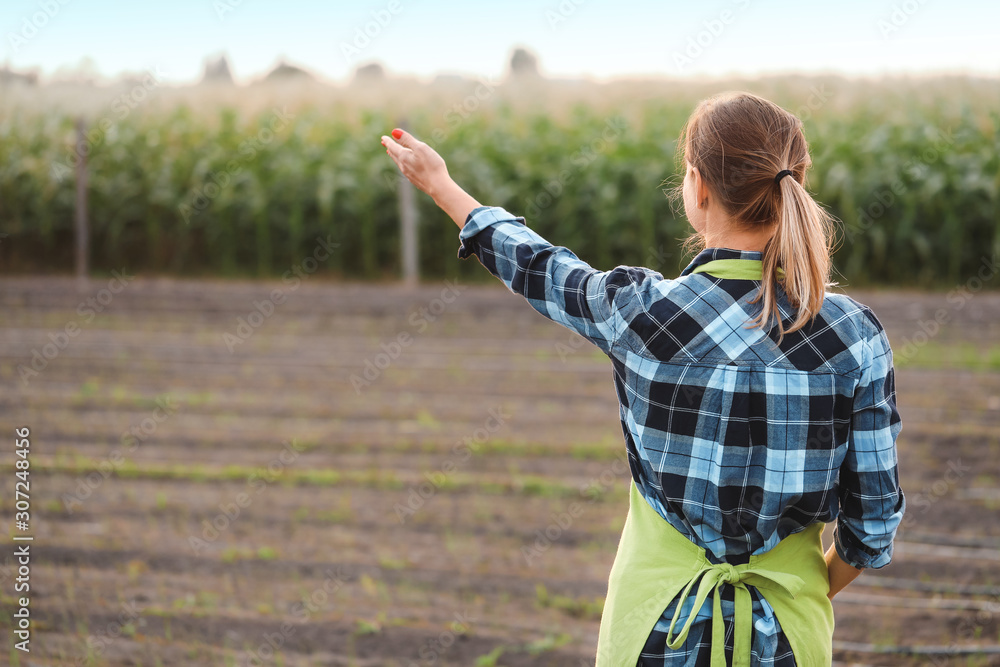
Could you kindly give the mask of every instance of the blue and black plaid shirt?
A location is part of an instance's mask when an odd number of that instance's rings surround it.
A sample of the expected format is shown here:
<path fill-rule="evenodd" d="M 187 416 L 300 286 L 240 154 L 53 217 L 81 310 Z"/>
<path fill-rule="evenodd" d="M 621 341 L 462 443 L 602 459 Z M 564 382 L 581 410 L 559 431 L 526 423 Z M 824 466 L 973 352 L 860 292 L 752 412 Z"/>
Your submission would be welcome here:
<path fill-rule="evenodd" d="M 460 234 L 459 258 L 475 255 L 486 268 L 543 315 L 575 331 L 598 346 L 612 361 L 621 419 L 633 480 L 649 504 L 670 524 L 703 549 L 711 562 L 743 563 L 814 522 L 836 522 L 834 540 L 839 557 L 858 568 L 881 568 L 891 561 L 893 539 L 906 505 L 898 481 L 895 441 L 902 424 L 896 410 L 892 356 L 887 336 L 871 309 L 842 294 L 828 293 L 817 319 L 777 343 L 777 333 L 745 326 L 761 309 L 751 303 L 760 286 L 760 281 L 714 277 L 693 269 L 714 259 L 762 259 L 762 253 L 718 248 L 704 249 L 675 280 L 647 268 L 620 266 L 604 273 L 593 269 L 565 247 L 553 246 L 501 207 L 479 207 L 470 214 Z M 712 606 L 707 599 L 681 649 L 666 648 L 665 633 L 679 600 L 674 600 L 651 632 L 639 665 L 708 665 Z M 753 601 L 753 665 L 795 665 L 794 658 L 771 606 L 750 586 Z M 732 587 L 722 588 L 728 657 L 732 650 Z M 791 322 L 794 313 L 783 293 L 778 302 L 783 321 Z M 686 618 L 695 600 L 692 592 L 680 617 Z"/>

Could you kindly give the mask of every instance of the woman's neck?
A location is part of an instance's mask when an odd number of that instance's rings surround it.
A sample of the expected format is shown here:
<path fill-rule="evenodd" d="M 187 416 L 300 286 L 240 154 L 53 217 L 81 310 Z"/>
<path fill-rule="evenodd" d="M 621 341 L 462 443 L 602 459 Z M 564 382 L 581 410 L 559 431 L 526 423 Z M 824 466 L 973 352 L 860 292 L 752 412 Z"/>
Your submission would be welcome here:
<path fill-rule="evenodd" d="M 754 228 L 744 224 L 735 222 L 730 218 L 716 218 L 712 216 L 707 216 L 703 236 L 706 247 L 710 248 L 714 247 L 727 248 L 735 250 L 763 252 L 766 244 L 773 235 L 774 231 L 774 225 L 764 227 Z"/>

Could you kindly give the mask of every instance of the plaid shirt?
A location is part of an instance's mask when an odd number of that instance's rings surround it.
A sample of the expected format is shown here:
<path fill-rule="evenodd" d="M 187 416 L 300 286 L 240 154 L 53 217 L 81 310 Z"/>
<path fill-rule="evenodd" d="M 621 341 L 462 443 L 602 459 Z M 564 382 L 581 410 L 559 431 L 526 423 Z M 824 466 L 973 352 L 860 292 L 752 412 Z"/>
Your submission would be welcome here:
<path fill-rule="evenodd" d="M 829 292 L 814 323 L 787 335 L 778 346 L 776 333 L 744 326 L 761 308 L 749 303 L 758 291 L 760 281 L 714 277 L 693 269 L 714 259 L 762 259 L 762 253 L 718 248 L 704 249 L 675 280 L 647 268 L 621 266 L 603 273 L 592 268 L 566 248 L 550 244 L 501 207 L 480 207 L 471 212 L 460 234 L 460 259 L 474 254 L 486 268 L 543 315 L 575 331 L 599 347 L 612 361 L 622 426 L 633 479 L 648 503 L 671 525 L 703 549 L 711 562 L 743 563 L 814 522 L 836 522 L 834 541 L 839 557 L 858 568 L 880 568 L 890 563 L 893 539 L 906 505 L 898 481 L 895 441 L 901 426 L 895 403 L 892 357 L 887 336 L 871 309 L 844 295 Z M 708 665 L 711 605 L 706 601 L 681 649 L 666 648 L 665 635 L 679 599 L 672 601 L 651 633 L 639 665 Z M 753 587 L 753 665 L 795 665 L 791 649 L 770 606 Z M 728 656 L 732 649 L 732 586 L 722 588 Z M 784 322 L 795 313 L 782 293 L 778 303 Z M 695 600 L 692 591 L 680 618 L 685 619 Z"/>

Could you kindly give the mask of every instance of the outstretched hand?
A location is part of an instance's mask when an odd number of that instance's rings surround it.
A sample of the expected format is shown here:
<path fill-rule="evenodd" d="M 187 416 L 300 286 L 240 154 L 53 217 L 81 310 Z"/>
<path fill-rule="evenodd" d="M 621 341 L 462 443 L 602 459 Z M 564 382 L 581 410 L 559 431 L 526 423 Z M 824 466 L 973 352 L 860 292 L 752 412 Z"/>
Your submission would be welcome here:
<path fill-rule="evenodd" d="M 433 198 L 436 204 L 450 216 L 461 229 L 469 213 L 480 205 L 477 201 L 458 186 L 449 175 L 444 159 L 432 148 L 405 131 L 397 128 L 392 133 L 392 137 L 382 135 L 381 142 L 403 175 L 416 187 Z"/>
<path fill-rule="evenodd" d="M 392 137 L 382 136 L 381 140 L 388 153 L 402 173 L 413 185 L 433 198 L 436 192 L 441 191 L 451 179 L 448 173 L 445 161 L 435 150 L 406 131 L 396 128 L 392 133 Z"/>

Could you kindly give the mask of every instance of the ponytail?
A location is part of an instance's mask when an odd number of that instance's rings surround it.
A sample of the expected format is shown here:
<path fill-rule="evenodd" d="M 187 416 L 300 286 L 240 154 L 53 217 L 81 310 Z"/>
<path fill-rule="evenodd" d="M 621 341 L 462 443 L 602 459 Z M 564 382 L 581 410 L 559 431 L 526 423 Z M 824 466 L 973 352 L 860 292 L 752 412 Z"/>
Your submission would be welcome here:
<path fill-rule="evenodd" d="M 805 327 L 820 311 L 829 282 L 834 220 L 812 197 L 804 187 L 806 173 L 812 163 L 799 118 L 770 101 L 747 92 L 731 92 L 714 96 L 702 101 L 691 115 L 681 134 L 678 164 L 696 167 L 724 212 L 730 216 L 735 224 L 746 230 L 774 230 L 763 251 L 763 277 L 761 289 L 751 303 L 763 302 L 762 311 L 748 324 L 770 331 L 772 316 L 776 321 L 779 344 L 784 335 Z M 796 312 L 789 326 L 785 328 L 778 306 L 781 289 Z M 686 249 L 702 245 L 704 240 L 699 233 L 684 244 Z M 674 190 L 677 197 L 684 197 L 682 183 Z"/>
<path fill-rule="evenodd" d="M 750 323 L 766 329 L 768 321 L 774 315 L 780 342 L 785 334 L 793 332 L 807 325 L 818 313 L 823 304 L 825 292 L 830 283 L 833 219 L 812 197 L 798 181 L 793 171 L 792 178 L 781 178 L 777 186 L 780 190 L 780 204 L 774 234 L 766 244 L 763 255 L 763 278 L 761 291 L 752 303 L 763 302 L 761 314 Z M 778 309 L 778 285 L 783 288 L 790 304 L 797 309 L 795 319 L 786 330 Z"/>

